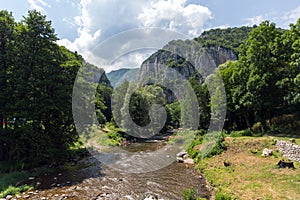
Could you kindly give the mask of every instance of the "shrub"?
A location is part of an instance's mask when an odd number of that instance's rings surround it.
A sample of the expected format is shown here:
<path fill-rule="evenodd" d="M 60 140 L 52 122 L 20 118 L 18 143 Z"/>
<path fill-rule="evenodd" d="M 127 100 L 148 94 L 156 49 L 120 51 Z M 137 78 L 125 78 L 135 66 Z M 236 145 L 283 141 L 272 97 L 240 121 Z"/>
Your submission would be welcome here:
<path fill-rule="evenodd" d="M 264 132 L 263 127 L 261 122 L 257 122 L 251 127 L 253 128 L 251 128 L 254 133 L 258 134 L 262 134 Z"/>
<path fill-rule="evenodd" d="M 15 195 L 28 190 L 33 189 L 33 187 L 27 185 L 23 185 L 19 187 L 17 187 L 9 186 L 7 189 L 1 192 L 0 193 L 0 198 L 4 198 L 9 195 Z"/>
<path fill-rule="evenodd" d="M 224 141 L 224 136 L 222 133 L 221 135 L 219 134 L 212 133 L 209 135 L 199 136 L 199 135 L 195 137 L 193 141 L 186 149 L 189 154 L 193 159 L 194 157 L 195 162 L 199 162 L 202 158 L 208 157 L 212 157 L 212 156 L 221 154 L 225 149 L 226 151 L 226 147 L 223 141 Z M 207 147 L 205 146 L 213 145 L 213 148 L 208 152 L 204 152 L 200 149 L 196 149 L 194 148 L 198 145 L 202 145 L 203 143 L 203 148 Z"/>
<path fill-rule="evenodd" d="M 224 141 L 224 137 L 222 134 L 217 141 L 215 145 L 212 149 L 205 157 L 212 157 L 212 156 L 221 154 L 225 149 L 226 151 L 226 147 L 223 141 Z"/>
<path fill-rule="evenodd" d="M 234 131 L 230 133 L 230 136 L 233 137 L 237 137 L 248 136 L 252 136 L 251 130 L 250 129 L 246 129 L 244 130 L 238 131 Z"/>
<path fill-rule="evenodd" d="M 30 175 L 30 173 L 26 171 L 21 171 L 23 172 L 15 172 L 0 174 L 0 191 L 2 191 L 6 189 L 11 185 L 15 185 L 18 181 L 27 179 Z"/>
<path fill-rule="evenodd" d="M 232 200 L 233 198 L 229 195 L 225 193 L 220 192 L 216 194 L 215 199 L 216 200 Z"/>
<path fill-rule="evenodd" d="M 196 197 L 196 193 L 194 188 L 191 188 L 187 189 L 183 191 L 182 192 L 182 199 L 185 200 L 202 200 L 206 198 L 204 198 Z"/>
<path fill-rule="evenodd" d="M 120 133 L 113 131 L 112 132 L 104 133 L 101 134 L 98 139 L 99 144 L 103 145 L 104 146 L 116 146 L 120 144 L 121 142 L 125 140 L 125 139 Z"/>

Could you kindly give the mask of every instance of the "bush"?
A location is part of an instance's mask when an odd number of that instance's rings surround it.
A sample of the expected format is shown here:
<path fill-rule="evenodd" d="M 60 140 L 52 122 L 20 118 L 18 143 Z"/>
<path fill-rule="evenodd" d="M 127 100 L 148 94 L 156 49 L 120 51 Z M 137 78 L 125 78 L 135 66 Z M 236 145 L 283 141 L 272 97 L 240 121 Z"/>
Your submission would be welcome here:
<path fill-rule="evenodd" d="M 251 128 L 254 133 L 258 134 L 262 134 L 264 131 L 263 127 L 261 122 L 257 122 L 251 127 L 253 128 Z"/>
<path fill-rule="evenodd" d="M 30 173 L 26 171 L 21 171 L 23 172 L 18 172 L 6 173 L 0 174 L 0 191 L 6 190 L 10 185 L 14 185 L 21 180 L 26 180 L 30 175 Z"/>
<path fill-rule="evenodd" d="M 196 193 L 194 188 L 191 188 L 187 189 L 183 191 L 182 192 L 182 199 L 185 200 L 202 200 L 206 198 L 204 198 L 196 197 Z"/>
<path fill-rule="evenodd" d="M 246 129 L 244 130 L 238 131 L 234 131 L 230 133 L 230 136 L 233 137 L 237 137 L 248 136 L 252 136 L 251 130 L 250 129 Z"/>
<path fill-rule="evenodd" d="M 225 149 L 226 151 L 226 147 L 224 143 L 224 136 L 222 133 L 221 135 L 219 134 L 212 133 L 208 136 L 209 135 L 201 135 L 196 136 L 191 144 L 186 149 L 189 154 L 193 159 L 194 157 L 195 162 L 199 162 L 202 158 L 208 157 L 208 158 L 213 156 L 221 154 Z M 207 147 L 205 146 L 213 145 L 213 148 L 208 152 L 202 152 L 201 150 L 197 149 L 194 148 L 197 147 L 195 146 L 203 144 L 203 148 Z"/>
<path fill-rule="evenodd" d="M 216 200 L 233 200 L 233 198 L 229 195 L 225 193 L 220 192 L 216 194 L 215 199 Z"/>
<path fill-rule="evenodd" d="M 116 146 L 120 144 L 121 142 L 125 140 L 125 139 L 120 133 L 113 131 L 112 132 L 104 133 L 101 134 L 98 139 L 99 144 L 103 145 L 104 146 Z"/>
<path fill-rule="evenodd" d="M 219 140 L 216 143 L 212 150 L 208 153 L 206 157 L 212 157 L 212 156 L 221 154 L 225 149 L 226 151 L 226 147 L 225 144 L 223 142 L 224 139 L 222 135 Z"/>
<path fill-rule="evenodd" d="M 15 195 L 28 190 L 33 189 L 33 187 L 27 185 L 23 185 L 19 187 L 17 187 L 9 186 L 7 189 L 1 192 L 0 193 L 0 198 L 4 198 L 9 195 Z"/>

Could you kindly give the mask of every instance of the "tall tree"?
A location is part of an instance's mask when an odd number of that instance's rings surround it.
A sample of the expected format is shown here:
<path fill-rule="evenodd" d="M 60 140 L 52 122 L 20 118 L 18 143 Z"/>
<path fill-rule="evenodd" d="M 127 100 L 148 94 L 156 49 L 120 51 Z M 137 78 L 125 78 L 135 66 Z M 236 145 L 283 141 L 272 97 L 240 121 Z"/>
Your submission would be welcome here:
<path fill-rule="evenodd" d="M 11 83 L 12 85 L 11 77 L 13 73 L 13 70 L 15 58 L 15 46 L 14 42 L 15 38 L 15 26 L 16 24 L 11 14 L 6 11 L 0 11 L 0 160 L 4 159 L 8 154 L 6 144 L 5 138 L 7 138 L 7 130 L 3 130 L 7 128 L 8 118 L 12 116 L 10 112 L 9 106 L 11 99 Z"/>
<path fill-rule="evenodd" d="M 280 37 L 281 33 L 276 27 L 274 23 L 270 23 L 269 20 L 261 23 L 258 27 L 253 29 L 249 34 L 249 36 L 242 48 L 240 56 L 240 60 L 243 68 L 246 68 L 246 73 L 242 74 L 248 77 L 247 81 L 245 86 L 247 91 L 242 98 L 249 99 L 249 107 L 254 110 L 256 121 L 264 122 L 275 114 L 276 109 L 282 101 L 280 93 L 280 90 L 276 84 L 280 77 L 278 61 L 274 49 L 276 43 L 275 41 Z"/>

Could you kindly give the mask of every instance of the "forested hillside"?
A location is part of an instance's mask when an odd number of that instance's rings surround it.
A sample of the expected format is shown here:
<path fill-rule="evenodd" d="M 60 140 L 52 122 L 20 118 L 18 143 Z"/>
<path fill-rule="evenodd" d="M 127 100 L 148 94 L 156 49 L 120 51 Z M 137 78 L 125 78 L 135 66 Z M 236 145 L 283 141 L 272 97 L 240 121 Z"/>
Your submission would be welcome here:
<path fill-rule="evenodd" d="M 273 23 L 266 21 L 258 26 L 210 30 L 195 39 L 202 47 L 197 54 L 201 59 L 195 58 L 194 62 L 187 52 L 188 61 L 181 57 L 185 53 L 180 52 L 183 47 L 194 52 L 196 47 L 190 41 L 172 41 L 166 46 L 174 52 L 178 51 L 181 56 L 176 55 L 165 50 L 159 50 L 142 63 L 139 80 L 149 80 L 146 90 L 140 90 L 135 96 L 135 102 L 131 101 L 130 108 L 136 123 L 149 121 L 148 110 L 154 102 L 151 99 L 153 95 L 158 97 L 161 92 L 153 93 L 161 87 L 165 96 L 163 103 L 167 108 L 168 118 L 166 128 L 178 128 L 182 122 L 183 116 L 182 109 L 186 109 L 188 99 L 177 98 L 166 88 L 159 85 L 162 80 L 174 81 L 179 73 L 188 79 L 197 97 L 200 112 L 199 129 L 207 129 L 210 123 L 212 100 L 206 84 L 206 80 L 201 79 L 201 75 L 197 74 L 197 70 L 205 69 L 209 66 L 218 66 L 216 73 L 221 75 L 226 90 L 227 106 L 227 113 L 224 127 L 226 131 L 245 130 L 245 135 L 270 133 L 295 132 L 299 126 L 299 108 L 300 104 L 299 97 L 299 74 L 300 70 L 299 59 L 299 48 L 300 20 L 288 30 L 282 30 Z M 143 108 L 139 113 L 137 118 L 134 111 L 139 105 Z M 119 106 L 117 116 L 122 118 L 122 105 L 115 105 Z M 129 87 L 127 82 L 120 87 L 123 93 Z M 238 60 L 233 55 L 228 48 L 238 53 Z M 166 72 L 169 67 L 178 72 Z M 227 61 L 227 62 L 219 66 L 217 64 Z M 125 120 L 120 124 L 126 125 Z M 190 60 L 195 66 L 191 65 Z"/>
<path fill-rule="evenodd" d="M 219 29 L 213 29 L 205 31 L 198 37 L 194 39 L 200 44 L 200 45 L 205 47 L 212 46 L 220 46 L 232 49 L 232 50 L 239 51 L 237 50 L 240 45 L 244 43 L 247 38 L 250 31 L 256 26 L 252 27 L 248 27 L 244 26 L 242 27 L 238 27 L 222 29 L 218 28 Z"/>

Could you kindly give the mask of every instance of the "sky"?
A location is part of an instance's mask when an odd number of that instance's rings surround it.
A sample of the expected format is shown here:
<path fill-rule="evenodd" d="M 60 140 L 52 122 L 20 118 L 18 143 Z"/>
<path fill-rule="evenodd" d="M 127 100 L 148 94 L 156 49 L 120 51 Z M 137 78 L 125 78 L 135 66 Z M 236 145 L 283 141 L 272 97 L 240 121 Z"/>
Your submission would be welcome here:
<path fill-rule="evenodd" d="M 52 25 L 60 39 L 57 43 L 65 46 L 71 50 L 78 52 L 89 62 L 103 68 L 108 72 L 120 68 L 134 68 L 139 66 L 144 59 L 171 40 L 176 39 L 190 39 L 200 35 L 205 30 L 213 28 L 220 28 L 245 26 L 251 26 L 259 23 L 264 20 L 269 20 L 276 23 L 277 27 L 288 28 L 290 23 L 295 23 L 300 16 L 300 0 L 288 0 L 284 1 L 280 0 L 0 0 L 0 9 L 11 11 L 17 22 L 22 20 L 29 10 L 35 9 L 47 16 L 47 19 L 52 21 Z"/>

